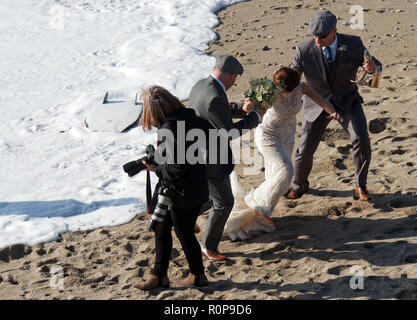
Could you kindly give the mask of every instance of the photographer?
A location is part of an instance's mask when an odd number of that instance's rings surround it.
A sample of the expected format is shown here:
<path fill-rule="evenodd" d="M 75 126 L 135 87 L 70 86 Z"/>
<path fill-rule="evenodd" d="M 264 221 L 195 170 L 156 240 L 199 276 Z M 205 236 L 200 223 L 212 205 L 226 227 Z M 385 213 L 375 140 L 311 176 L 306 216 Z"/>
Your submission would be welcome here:
<path fill-rule="evenodd" d="M 152 125 L 158 128 L 158 149 L 155 153 L 155 164 L 148 163 L 144 160 L 142 161 L 148 171 L 153 171 L 159 178 L 152 200 L 152 207 L 156 206 L 161 190 L 170 190 L 170 197 L 173 204 L 171 209 L 166 214 L 162 222 L 158 222 L 155 227 L 155 240 L 156 254 L 154 267 L 148 280 L 134 285 L 138 289 L 149 290 L 159 287 L 169 288 L 170 284 L 167 274 L 169 262 L 173 245 L 171 231 L 172 225 L 181 244 L 188 262 L 191 273 L 181 284 L 185 285 L 206 286 L 208 281 L 205 275 L 200 246 L 194 234 L 194 227 L 202 206 L 208 199 L 208 184 L 205 164 L 189 164 L 188 160 L 181 157 L 182 161 L 177 161 L 181 155 L 177 154 L 177 150 L 185 150 L 194 142 L 185 140 L 185 136 L 188 131 L 197 127 L 197 119 L 193 110 L 187 108 L 174 96 L 164 88 L 157 86 L 152 86 L 142 93 L 141 98 L 143 102 L 143 111 L 142 126 L 144 130 L 150 131 Z M 165 137 L 166 139 L 161 138 L 162 133 L 171 132 L 172 139 Z M 185 127 L 185 134 L 177 132 L 181 126 Z M 161 147 L 167 144 L 166 148 Z"/>

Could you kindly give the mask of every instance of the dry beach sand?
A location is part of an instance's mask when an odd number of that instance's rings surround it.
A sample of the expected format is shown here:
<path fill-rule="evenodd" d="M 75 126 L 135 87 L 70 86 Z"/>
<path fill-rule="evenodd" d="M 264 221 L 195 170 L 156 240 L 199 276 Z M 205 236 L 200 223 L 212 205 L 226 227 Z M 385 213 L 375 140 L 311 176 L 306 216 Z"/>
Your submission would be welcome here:
<path fill-rule="evenodd" d="M 148 218 L 145 213 L 138 214 L 137 218 L 125 225 L 64 234 L 56 241 L 32 247 L 18 245 L 0 249 L 0 299 L 292 299 L 417 299 L 417 293 L 417 94 L 417 2 L 398 0 L 353 1 L 316 1 L 253 0 L 234 5 L 218 12 L 220 23 L 215 29 L 219 36 L 207 51 L 210 55 L 232 54 L 239 58 L 246 70 L 229 93 L 230 100 L 239 100 L 247 88 L 249 79 L 272 75 L 280 64 L 287 65 L 292 57 L 295 43 L 307 38 L 307 24 L 315 11 L 321 7 L 329 9 L 339 17 L 338 32 L 360 35 L 368 48 L 384 65 L 383 78 L 378 89 L 361 86 L 360 90 L 365 101 L 364 108 L 368 120 L 373 156 L 369 174 L 368 187 L 375 200 L 371 204 L 352 200 L 353 178 L 353 165 L 351 157 L 351 144 L 347 135 L 336 122 L 331 124 L 315 156 L 315 162 L 310 180 L 312 190 L 297 201 L 281 199 L 272 217 L 276 227 L 275 232 L 258 236 L 246 241 L 231 242 L 227 237 L 221 243 L 219 249 L 231 259 L 223 262 L 204 262 L 211 285 L 200 289 L 178 286 L 174 281 L 187 276 L 187 262 L 175 236 L 169 275 L 174 287 L 167 290 L 154 290 L 148 293 L 133 288 L 133 284 L 149 276 L 154 257 L 154 234 L 144 231 Z M 348 24 L 352 16 L 348 10 L 354 4 L 364 6 L 365 30 L 351 29 Z M 243 187 L 247 190 L 263 181 L 263 172 L 249 176 L 242 175 L 242 164 L 235 167 Z M 352 266 L 361 266 L 364 276 L 363 289 L 351 289 Z M 55 266 L 62 266 L 63 283 L 54 281 Z M 198 218 L 200 226 L 204 226 L 207 217 L 207 212 Z M 297 136 L 300 132 L 301 112 L 298 119 Z"/>

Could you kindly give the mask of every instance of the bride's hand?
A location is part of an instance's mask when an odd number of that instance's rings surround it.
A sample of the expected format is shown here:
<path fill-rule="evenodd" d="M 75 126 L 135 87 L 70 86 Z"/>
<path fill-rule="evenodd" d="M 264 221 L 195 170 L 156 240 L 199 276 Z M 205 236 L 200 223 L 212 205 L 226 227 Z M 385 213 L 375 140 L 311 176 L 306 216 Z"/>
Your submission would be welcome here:
<path fill-rule="evenodd" d="M 246 112 L 247 113 L 248 113 L 255 109 L 255 105 L 251 102 L 249 98 L 246 98 L 244 102 L 244 104 L 242 108 L 242 110 Z"/>
<path fill-rule="evenodd" d="M 344 122 L 343 121 L 343 117 L 339 114 L 336 112 L 333 113 L 328 116 L 326 116 L 326 119 L 331 119 L 336 120 L 340 123 Z"/>

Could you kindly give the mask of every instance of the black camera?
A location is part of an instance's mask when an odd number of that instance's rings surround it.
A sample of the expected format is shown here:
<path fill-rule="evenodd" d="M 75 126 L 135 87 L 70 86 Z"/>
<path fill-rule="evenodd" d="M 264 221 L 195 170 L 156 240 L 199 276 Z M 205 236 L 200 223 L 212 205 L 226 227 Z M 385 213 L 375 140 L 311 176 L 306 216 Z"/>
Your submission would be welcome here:
<path fill-rule="evenodd" d="M 155 231 L 156 224 L 163 222 L 167 213 L 171 211 L 173 204 L 173 199 L 175 195 L 175 191 L 171 188 L 167 187 L 163 187 L 158 195 L 158 201 L 153 212 L 151 217 L 149 220 L 147 227 L 147 231 Z"/>
<path fill-rule="evenodd" d="M 131 177 L 137 174 L 143 170 L 144 169 L 146 169 L 146 167 L 142 162 L 142 160 L 144 160 L 148 163 L 153 164 L 154 162 L 154 158 L 155 150 L 154 145 L 150 144 L 146 147 L 145 151 L 146 155 L 142 158 L 132 161 L 129 162 L 123 165 L 123 170 L 127 173 L 129 177 Z"/>

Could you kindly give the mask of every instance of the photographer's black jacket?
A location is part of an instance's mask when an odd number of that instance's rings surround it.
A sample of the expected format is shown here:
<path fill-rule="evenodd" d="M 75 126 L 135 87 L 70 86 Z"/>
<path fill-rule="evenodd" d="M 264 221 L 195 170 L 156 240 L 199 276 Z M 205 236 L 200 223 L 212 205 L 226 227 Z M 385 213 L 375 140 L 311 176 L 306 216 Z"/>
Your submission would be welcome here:
<path fill-rule="evenodd" d="M 170 185 L 174 186 L 177 192 L 174 201 L 174 206 L 178 208 L 195 208 L 202 205 L 208 201 L 208 183 L 207 179 L 206 164 L 197 164 L 190 165 L 185 156 L 185 164 L 177 164 L 177 143 L 185 144 L 185 151 L 195 141 L 184 141 L 188 131 L 194 128 L 199 128 L 199 122 L 193 109 L 181 108 L 174 111 L 168 115 L 158 130 L 159 134 L 163 128 L 169 130 L 173 133 L 174 141 L 174 151 L 173 159 L 175 159 L 175 163 L 166 163 L 159 164 L 155 167 L 154 171 L 164 185 Z M 185 122 L 185 135 L 177 131 L 177 124 L 180 120 Z M 158 146 L 163 142 L 158 133 Z M 159 147 L 156 152 L 163 152 Z M 160 186 L 159 182 L 156 191 L 157 193 Z M 171 152 L 167 149 L 163 149 L 167 152 Z"/>

